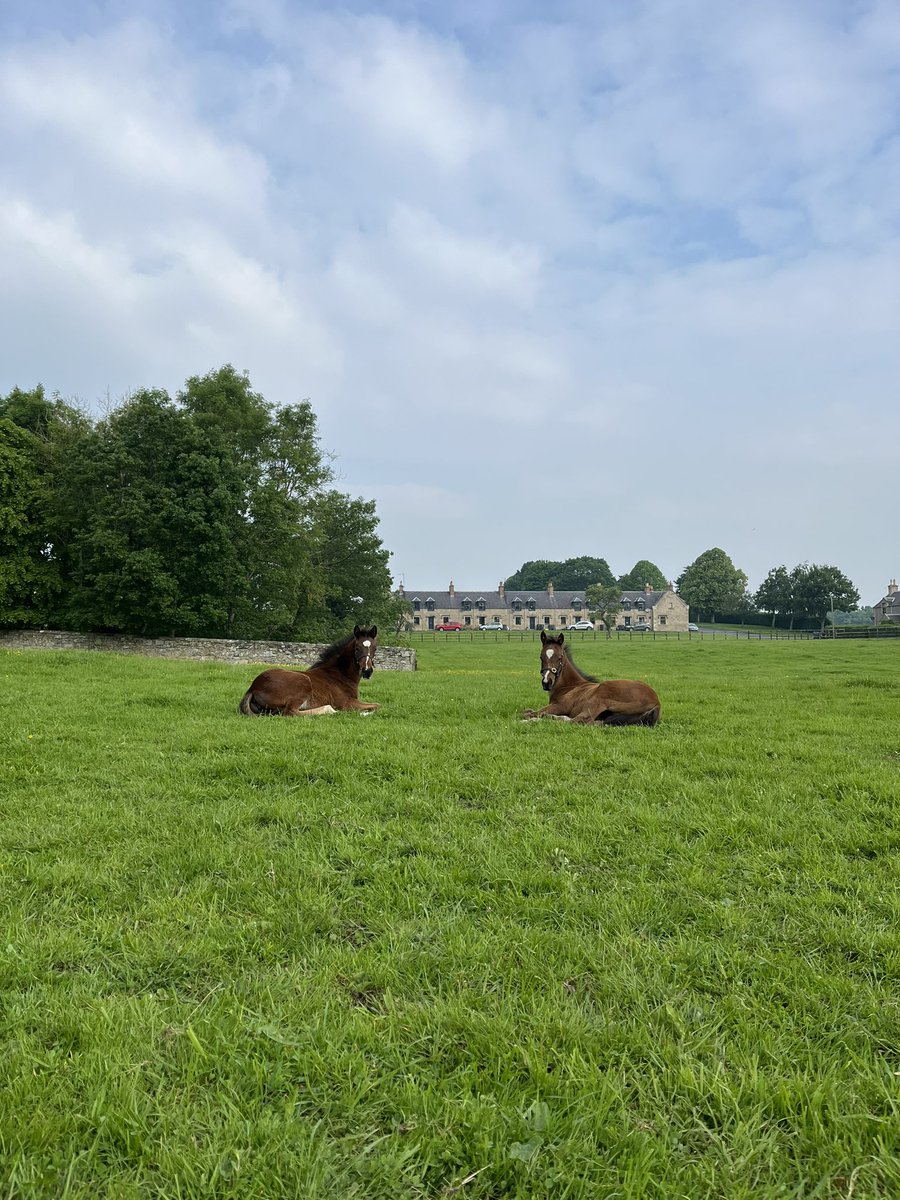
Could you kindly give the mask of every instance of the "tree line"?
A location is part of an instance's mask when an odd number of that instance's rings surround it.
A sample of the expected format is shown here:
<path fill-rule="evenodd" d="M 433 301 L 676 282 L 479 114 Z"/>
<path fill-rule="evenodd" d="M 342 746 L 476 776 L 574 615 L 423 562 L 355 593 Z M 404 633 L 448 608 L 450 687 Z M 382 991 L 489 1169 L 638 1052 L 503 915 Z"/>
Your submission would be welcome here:
<path fill-rule="evenodd" d="M 856 612 L 861 596 L 846 575 L 833 565 L 801 563 L 789 570 L 784 566 L 774 567 L 754 594 L 749 591 L 747 574 L 735 566 L 725 551 L 715 546 L 699 555 L 675 580 L 675 590 L 689 606 L 693 619 L 715 621 L 718 615 L 743 616 L 766 614 L 774 625 L 779 617 L 786 619 L 792 629 L 797 620 L 816 620 L 823 628 L 827 618 L 835 611 Z M 505 581 L 506 590 L 546 588 L 548 581 L 564 590 L 590 589 L 586 599 L 592 614 L 610 628 L 615 622 L 623 591 L 642 590 L 647 583 L 655 590 L 663 590 L 669 585 L 660 568 L 646 558 L 638 561 L 629 573 L 615 578 L 605 558 L 585 556 L 559 561 L 535 560 L 524 563 L 518 572 Z"/>
<path fill-rule="evenodd" d="M 16 388 L 0 401 L 0 626 L 51 627 L 152 636 L 198 636 L 292 640 L 327 638 L 356 621 L 392 623 L 397 609 L 374 503 L 337 491 L 331 462 L 319 446 L 315 414 L 308 400 L 276 407 L 253 390 L 248 377 L 229 366 L 189 379 L 174 398 L 160 389 L 140 389 L 97 419 L 39 386 L 29 391 Z"/>

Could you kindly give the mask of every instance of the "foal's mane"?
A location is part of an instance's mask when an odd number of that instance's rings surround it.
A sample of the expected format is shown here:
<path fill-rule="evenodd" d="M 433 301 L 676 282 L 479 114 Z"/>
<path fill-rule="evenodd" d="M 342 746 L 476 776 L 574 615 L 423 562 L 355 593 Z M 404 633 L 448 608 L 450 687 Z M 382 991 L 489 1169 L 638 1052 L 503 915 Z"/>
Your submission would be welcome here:
<path fill-rule="evenodd" d="M 566 656 L 569 663 L 575 671 L 583 680 L 594 683 L 598 683 L 600 681 L 595 677 L 587 674 L 579 668 L 572 658 L 570 648 L 566 646 Z"/>
<path fill-rule="evenodd" d="M 351 634 L 337 640 L 320 652 L 315 661 L 311 664 L 311 668 L 320 667 L 330 665 L 340 658 L 342 654 L 355 640 L 355 636 Z"/>

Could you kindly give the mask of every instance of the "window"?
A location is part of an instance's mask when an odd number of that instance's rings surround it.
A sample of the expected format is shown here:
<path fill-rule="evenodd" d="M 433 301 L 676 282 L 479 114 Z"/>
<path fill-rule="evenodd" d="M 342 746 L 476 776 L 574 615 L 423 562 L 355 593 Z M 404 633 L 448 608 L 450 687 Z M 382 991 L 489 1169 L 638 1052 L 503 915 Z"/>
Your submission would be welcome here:
<path fill-rule="evenodd" d="M 419 612 L 421 608 L 421 601 L 417 598 L 413 600 L 413 608 L 414 612 Z"/>
<path fill-rule="evenodd" d="M 666 616 L 661 614 L 658 618 L 658 625 L 662 626 L 666 625 Z"/>
<path fill-rule="evenodd" d="M 414 617 L 414 625 L 418 626 L 420 623 L 420 619 L 418 616 Z"/>
<path fill-rule="evenodd" d="M 479 619 L 479 625 L 484 625 L 486 620 L 487 619 L 483 616 L 479 616 L 478 621 Z"/>
<path fill-rule="evenodd" d="M 536 602 L 533 598 L 529 598 L 527 602 L 526 601 L 526 606 L 529 612 L 534 612 L 536 608 Z"/>
<path fill-rule="evenodd" d="M 512 603 L 512 607 L 514 612 L 521 612 L 522 606 L 522 602 L 520 598 L 515 598 Z"/>
<path fill-rule="evenodd" d="M 580 598 L 576 597 L 572 601 L 572 607 L 575 612 L 580 612 L 582 608 L 582 602 Z"/>
<path fill-rule="evenodd" d="M 442 619 L 442 623 L 446 624 L 450 622 L 450 617 L 445 615 Z"/>
<path fill-rule="evenodd" d="M 471 607 L 472 603 L 469 598 L 464 598 L 461 603 L 461 607 L 462 611 L 467 612 L 471 611 Z"/>
<path fill-rule="evenodd" d="M 432 598 L 428 598 L 425 603 L 426 610 L 429 612 L 434 612 L 434 602 Z"/>
<path fill-rule="evenodd" d="M 486 602 L 483 597 L 479 597 L 479 598 L 476 602 L 476 607 L 479 612 L 484 612 L 486 608 Z"/>
<path fill-rule="evenodd" d="M 464 619 L 465 626 L 469 626 L 471 623 L 471 617 L 467 615 Z"/>
<path fill-rule="evenodd" d="M 522 620 L 521 616 L 516 616 L 515 619 L 515 625 L 520 626 L 521 626 Z"/>
<path fill-rule="evenodd" d="M 642 599 L 638 599 L 635 606 L 639 611 L 643 612 L 645 609 L 645 601 Z"/>
<path fill-rule="evenodd" d="M 545 615 L 543 619 L 545 627 L 550 625 L 550 619 L 549 615 Z"/>
<path fill-rule="evenodd" d="M 621 606 L 623 611 L 630 611 L 632 607 L 630 599 L 623 597 Z"/>

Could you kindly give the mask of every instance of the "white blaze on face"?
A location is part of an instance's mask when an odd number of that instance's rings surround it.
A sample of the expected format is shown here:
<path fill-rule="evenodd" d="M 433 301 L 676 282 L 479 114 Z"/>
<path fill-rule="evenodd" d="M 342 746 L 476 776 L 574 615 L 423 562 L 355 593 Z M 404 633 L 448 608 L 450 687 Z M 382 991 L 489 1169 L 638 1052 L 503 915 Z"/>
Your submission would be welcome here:
<path fill-rule="evenodd" d="M 548 662 L 553 659 L 554 653 L 554 649 L 546 649 L 546 657 Z M 550 672 L 548 668 L 543 674 L 543 682 L 545 683 L 549 682 L 550 678 Z"/>
<path fill-rule="evenodd" d="M 363 641 L 363 645 L 366 649 L 367 648 L 371 647 L 371 641 L 369 640 L 365 640 Z"/>

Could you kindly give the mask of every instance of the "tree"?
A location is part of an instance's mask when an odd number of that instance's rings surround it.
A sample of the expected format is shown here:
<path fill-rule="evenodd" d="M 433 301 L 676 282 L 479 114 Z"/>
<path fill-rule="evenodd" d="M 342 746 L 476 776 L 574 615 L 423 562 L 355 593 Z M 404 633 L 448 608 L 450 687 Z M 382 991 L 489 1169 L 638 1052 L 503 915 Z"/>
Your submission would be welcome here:
<path fill-rule="evenodd" d="M 586 589 L 586 599 L 591 619 L 602 621 L 608 638 L 610 638 L 621 609 L 622 598 L 621 594 L 623 589 L 619 585 L 615 584 L 594 584 Z"/>
<path fill-rule="evenodd" d="M 771 569 L 755 594 L 755 602 L 760 610 L 772 614 L 772 626 L 774 627 L 777 615 L 791 615 L 791 627 L 793 627 L 794 607 L 794 586 L 791 575 L 784 565 Z"/>
<path fill-rule="evenodd" d="M 647 559 L 637 561 L 632 570 L 618 579 L 618 586 L 623 591 L 642 591 L 648 583 L 653 590 L 666 591 L 668 587 L 668 580 L 659 567 Z"/>
<path fill-rule="evenodd" d="M 0 401 L 0 624 L 31 625 L 50 623 L 61 584 L 58 537 L 54 519 L 56 478 L 67 441 L 86 423 L 82 415 L 55 396 L 48 400 L 41 385 L 29 392 L 16 388 Z"/>
<path fill-rule="evenodd" d="M 687 567 L 676 582 L 678 592 L 698 617 L 704 615 L 714 622 L 716 612 L 731 612 L 740 604 L 747 585 L 747 577 L 744 572 L 736 568 L 728 555 L 721 548 L 713 548 L 703 553 Z"/>
<path fill-rule="evenodd" d="M 824 630 L 826 617 L 835 609 L 854 610 L 858 605 L 860 596 L 851 581 L 835 566 L 823 564 L 799 564 L 791 574 L 796 607 L 803 615 L 820 620 L 820 631 Z"/>
<path fill-rule="evenodd" d="M 614 584 L 615 580 L 605 559 L 585 556 L 560 561 L 536 560 L 524 563 L 520 569 L 506 580 L 504 586 L 508 591 L 529 590 L 544 590 L 550 582 L 559 590 L 583 590 L 594 583 Z"/>

